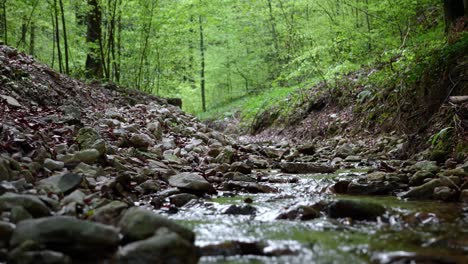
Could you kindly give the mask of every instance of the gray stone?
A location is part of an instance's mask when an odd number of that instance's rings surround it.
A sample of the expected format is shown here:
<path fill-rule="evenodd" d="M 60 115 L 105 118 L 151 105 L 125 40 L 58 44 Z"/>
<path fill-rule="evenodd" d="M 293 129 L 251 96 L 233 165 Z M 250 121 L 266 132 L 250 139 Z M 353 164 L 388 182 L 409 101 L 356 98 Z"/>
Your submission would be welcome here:
<path fill-rule="evenodd" d="M 336 171 L 336 168 L 333 167 L 320 164 L 312 163 L 304 163 L 288 162 L 284 162 L 279 164 L 282 172 L 287 173 L 297 174 L 316 173 L 332 173 Z"/>
<path fill-rule="evenodd" d="M 422 185 L 413 188 L 401 196 L 404 198 L 425 199 L 430 198 L 433 196 L 433 192 L 436 187 L 439 187 L 443 185 L 443 184 L 440 179 L 434 179 Z"/>
<path fill-rule="evenodd" d="M 81 162 L 88 164 L 93 164 L 97 162 L 101 155 L 98 150 L 94 149 L 84 149 L 86 150 L 79 151 L 75 153 L 74 154 L 71 161 L 72 162 L 80 163 Z"/>
<path fill-rule="evenodd" d="M 161 140 L 162 138 L 163 132 L 162 127 L 160 123 L 156 121 L 156 122 L 149 123 L 147 126 L 147 128 L 152 134 L 156 139 Z"/>
<path fill-rule="evenodd" d="M 94 129 L 90 127 L 82 127 L 78 132 L 78 134 L 76 138 L 76 140 L 81 150 L 88 149 L 93 149 L 93 146 L 98 139 L 100 139 L 98 132 Z"/>
<path fill-rule="evenodd" d="M 196 173 L 185 172 L 183 173 L 177 174 L 169 177 L 168 181 L 171 186 L 179 188 L 186 191 L 197 193 L 214 193 L 216 192 L 213 186 L 200 175 Z"/>
<path fill-rule="evenodd" d="M 352 146 L 348 144 L 344 144 L 336 148 L 335 153 L 335 157 L 346 158 L 347 156 L 351 156 L 355 154 L 355 153 Z"/>
<path fill-rule="evenodd" d="M 137 207 L 132 207 L 126 211 L 119 224 L 125 242 L 131 242 L 148 238 L 152 236 L 159 228 L 165 227 L 179 235 L 190 242 L 194 242 L 195 235 L 192 231 L 164 217 L 145 209 Z"/>
<path fill-rule="evenodd" d="M 465 189 L 460 192 L 459 201 L 461 202 L 468 203 L 468 189 Z"/>
<path fill-rule="evenodd" d="M 417 171 L 410 179 L 409 184 L 412 186 L 418 186 L 424 183 L 426 179 L 430 178 L 434 178 L 435 175 L 432 172 L 428 171 Z"/>
<path fill-rule="evenodd" d="M 287 210 L 279 214 L 276 218 L 276 219 L 285 220 L 298 220 L 305 221 L 313 219 L 320 217 L 320 212 L 312 206 L 301 205 Z"/>
<path fill-rule="evenodd" d="M 225 163 L 230 164 L 234 162 L 235 156 L 235 151 L 232 147 L 228 146 L 228 147 L 223 148 L 220 153 L 216 158 L 216 162 L 221 164 Z"/>
<path fill-rule="evenodd" d="M 256 208 L 250 205 L 238 206 L 240 205 L 231 205 L 223 211 L 224 214 L 235 215 L 253 215 L 257 212 Z"/>
<path fill-rule="evenodd" d="M 454 190 L 450 188 L 445 186 L 440 186 L 442 187 L 438 187 L 434 188 L 433 197 L 435 199 L 439 200 L 448 201 L 455 200 L 457 195 L 457 192 Z"/>
<path fill-rule="evenodd" d="M 242 191 L 250 193 L 273 193 L 277 191 L 277 190 L 269 186 L 251 182 L 242 182 L 230 181 L 225 184 L 224 189 L 230 191 Z"/>
<path fill-rule="evenodd" d="M 7 181 L 11 180 L 11 176 L 10 167 L 8 161 L 4 159 L 0 158 L 0 181 Z"/>
<path fill-rule="evenodd" d="M 51 250 L 62 252 L 73 257 L 78 257 L 81 259 L 85 257 L 95 258 L 99 259 L 105 257 L 111 256 L 118 247 L 120 238 L 116 229 L 111 227 L 96 223 L 80 220 L 72 217 L 62 216 L 49 217 L 23 221 L 18 224 L 10 241 L 10 246 L 15 247 L 29 240 L 40 244 Z"/>
<path fill-rule="evenodd" d="M 413 170 L 426 171 L 428 171 L 434 173 L 434 174 L 440 171 L 440 167 L 438 166 L 437 165 L 435 161 L 420 161 L 413 165 L 412 168 Z"/>
<path fill-rule="evenodd" d="M 316 151 L 315 144 L 313 143 L 308 143 L 301 145 L 297 147 L 297 151 L 302 154 L 308 155 L 312 155 L 315 154 L 315 149 Z"/>
<path fill-rule="evenodd" d="M 9 245 L 9 241 L 14 231 L 15 227 L 15 225 L 7 222 L 0 221 L 0 248 L 3 248 Z"/>
<path fill-rule="evenodd" d="M 52 171 L 56 171 L 61 170 L 64 168 L 64 162 L 60 161 L 56 161 L 48 158 L 44 161 L 44 167 Z"/>
<path fill-rule="evenodd" d="M 362 161 L 362 157 L 361 156 L 349 155 L 351 156 L 347 156 L 344 160 L 346 162 L 360 162 Z"/>
<path fill-rule="evenodd" d="M 62 175 L 61 175 L 57 183 L 57 185 L 61 192 L 66 193 L 72 191 L 77 188 L 81 183 L 84 177 L 79 174 L 71 173 L 66 173 Z"/>
<path fill-rule="evenodd" d="M 199 198 L 195 195 L 186 193 L 182 193 L 180 194 L 175 194 L 169 197 L 169 199 L 170 203 L 178 207 L 182 207 L 183 206 L 192 200 L 195 200 Z"/>
<path fill-rule="evenodd" d="M 10 222 L 17 224 L 18 223 L 24 220 L 31 219 L 34 217 L 26 210 L 22 207 L 20 206 L 16 206 L 11 209 L 10 218 Z"/>
<path fill-rule="evenodd" d="M 151 137 L 145 134 L 133 134 L 130 138 L 129 140 L 132 147 L 138 148 L 145 149 L 155 144 Z"/>
<path fill-rule="evenodd" d="M 154 193 L 155 193 L 161 190 L 161 186 L 160 185 L 157 181 L 153 180 L 146 180 L 146 181 L 138 185 L 138 186 L 141 190 L 143 194 Z"/>
<path fill-rule="evenodd" d="M 133 264 L 153 263 L 188 264 L 193 264 L 198 263 L 199 255 L 196 248 L 191 241 L 188 241 L 176 233 L 166 228 L 162 228 L 157 231 L 155 235 L 144 240 L 135 242 L 127 245 L 120 250 L 118 258 L 118 264 Z"/>
<path fill-rule="evenodd" d="M 398 188 L 399 186 L 397 183 L 389 181 L 368 181 L 364 182 L 351 182 L 347 187 L 347 192 L 348 194 L 363 195 L 384 195 L 389 194 Z"/>
<path fill-rule="evenodd" d="M 34 251 L 16 252 L 16 254 L 11 254 L 9 261 L 14 264 L 71 264 L 72 262 L 71 258 L 63 253 L 49 250 L 44 250 L 40 251 Z"/>
<path fill-rule="evenodd" d="M 252 171 L 252 167 L 246 164 L 247 163 L 239 162 L 235 162 L 231 164 L 230 169 L 231 171 L 235 172 L 239 172 L 243 174 L 250 174 Z"/>
<path fill-rule="evenodd" d="M 91 221 L 97 222 L 105 224 L 109 224 L 116 225 L 123 211 L 128 208 L 128 204 L 118 201 L 113 201 L 105 205 L 94 210 L 94 213 L 90 218 Z"/>
<path fill-rule="evenodd" d="M 338 200 L 330 204 L 327 209 L 327 213 L 330 217 L 335 218 L 344 218 L 348 217 L 357 220 L 376 220 L 378 216 L 382 216 L 385 212 L 385 208 L 378 204 L 366 202 L 349 200 Z"/>
<path fill-rule="evenodd" d="M 33 195 L 20 194 L 10 193 L 4 193 L 0 198 L 0 211 L 9 210 L 13 208 L 18 206 L 22 207 L 32 215 L 32 216 L 37 217 L 47 216 L 51 214 L 50 209 L 37 197 Z"/>

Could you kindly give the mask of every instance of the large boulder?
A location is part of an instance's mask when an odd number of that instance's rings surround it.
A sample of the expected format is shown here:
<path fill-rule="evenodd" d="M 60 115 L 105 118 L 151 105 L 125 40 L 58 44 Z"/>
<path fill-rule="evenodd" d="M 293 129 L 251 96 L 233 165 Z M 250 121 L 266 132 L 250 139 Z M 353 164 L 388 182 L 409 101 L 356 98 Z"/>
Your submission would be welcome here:
<path fill-rule="evenodd" d="M 98 259 L 107 257 L 112 255 L 118 247 L 120 239 L 118 231 L 114 228 L 102 224 L 85 221 L 66 216 L 49 217 L 22 221 L 17 226 L 10 241 L 10 246 L 14 247 L 18 246 L 27 241 L 32 241 L 42 245 L 51 250 L 62 252 L 76 258 L 94 258 Z"/>
<path fill-rule="evenodd" d="M 124 237 L 124 242 L 131 242 L 148 238 L 152 236 L 159 228 L 165 227 L 179 235 L 189 242 L 193 242 L 195 238 L 195 234 L 190 230 L 164 217 L 142 208 L 136 207 L 132 207 L 126 211 L 121 220 L 119 226 Z"/>
<path fill-rule="evenodd" d="M 15 207 L 22 207 L 34 217 L 39 217 L 48 216 L 51 214 L 51 210 L 37 197 L 33 195 L 20 194 L 10 193 L 4 193 L 0 198 L 0 212 L 6 210 L 10 210 Z"/>
<path fill-rule="evenodd" d="M 163 264 L 167 263 L 176 264 L 193 264 L 198 263 L 199 255 L 197 249 L 193 244 L 194 243 L 185 239 L 177 233 L 166 228 L 162 228 L 157 231 L 155 235 L 143 240 L 128 244 L 119 251 L 118 264 L 137 264 L 150 263 Z"/>
<path fill-rule="evenodd" d="M 7 222 L 0 221 L 0 248 L 3 248 L 7 246 L 12 235 L 14 231 L 15 227 L 15 225 Z"/>
<path fill-rule="evenodd" d="M 214 193 L 216 192 L 213 186 L 203 177 L 196 173 L 192 173 L 187 172 L 174 175 L 169 177 L 168 181 L 171 186 L 176 187 L 182 190 L 199 194 L 202 193 Z"/>
<path fill-rule="evenodd" d="M 330 204 L 327 209 L 327 213 L 330 217 L 335 218 L 344 218 L 348 217 L 357 220 L 376 220 L 378 216 L 382 216 L 385 212 L 385 208 L 383 206 L 373 203 L 359 201 L 347 200 L 338 200 Z"/>

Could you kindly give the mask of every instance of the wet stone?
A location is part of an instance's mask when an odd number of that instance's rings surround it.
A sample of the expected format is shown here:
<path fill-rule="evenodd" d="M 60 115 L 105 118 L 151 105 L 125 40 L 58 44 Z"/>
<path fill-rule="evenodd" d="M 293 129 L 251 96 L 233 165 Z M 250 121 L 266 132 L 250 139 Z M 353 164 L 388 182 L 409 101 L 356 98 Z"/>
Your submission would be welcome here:
<path fill-rule="evenodd" d="M 34 217 L 38 217 L 47 216 L 51 214 L 51 210 L 37 197 L 33 195 L 20 194 L 8 193 L 4 193 L 0 198 L 0 211 L 9 210 L 13 208 L 18 206 L 24 208 L 28 212 Z"/>
<path fill-rule="evenodd" d="M 161 228 L 152 236 L 143 240 L 128 244 L 121 249 L 118 255 L 118 264 L 151 263 L 160 263 L 183 264 L 193 264 L 198 263 L 199 255 L 197 249 L 193 244 L 193 242 L 185 239 L 177 233 L 165 228 Z"/>
<path fill-rule="evenodd" d="M 228 257 L 226 256 L 247 255 L 254 255 L 261 256 L 265 255 L 265 248 L 267 247 L 266 243 L 260 242 L 252 242 L 230 241 L 226 241 L 221 243 L 208 245 L 202 247 L 201 250 L 203 256 L 223 256 Z"/>
<path fill-rule="evenodd" d="M 340 200 L 331 203 L 327 209 L 327 213 L 330 217 L 335 218 L 344 218 L 348 217 L 355 220 L 376 220 L 378 216 L 382 216 L 385 212 L 385 208 L 383 206 L 373 203 L 366 202 L 360 201 L 344 200 Z"/>
<path fill-rule="evenodd" d="M 285 220 L 298 220 L 305 221 L 313 219 L 320 217 L 320 212 L 313 207 L 311 206 L 300 205 L 300 206 L 295 207 L 287 210 L 276 217 L 276 219 Z"/>
<path fill-rule="evenodd" d="M 0 248 L 6 247 L 9 243 L 9 241 L 12 235 L 15 228 L 15 226 L 14 224 L 2 221 L 0 221 Z"/>
<path fill-rule="evenodd" d="M 80 185 L 83 180 L 83 176 L 79 174 L 71 173 L 66 173 L 61 176 L 60 177 L 57 184 L 58 188 L 64 193 L 67 193 L 76 189 Z"/>
<path fill-rule="evenodd" d="M 320 164 L 310 163 L 299 163 L 289 162 L 279 163 L 282 172 L 287 173 L 297 174 L 316 173 L 332 173 L 336 171 L 336 168 L 329 166 Z"/>
<path fill-rule="evenodd" d="M 11 246 L 15 247 L 27 241 L 32 241 L 40 244 L 51 250 L 62 252 L 68 255 L 83 258 L 95 258 L 99 259 L 112 255 L 118 247 L 120 238 L 117 230 L 111 227 L 96 223 L 80 220 L 72 217 L 62 216 L 49 217 L 23 221 L 18 224 L 14 232 L 10 242 Z"/>
<path fill-rule="evenodd" d="M 403 198 L 424 199 L 432 198 L 434 189 L 443 185 L 440 179 L 434 179 L 422 185 L 415 187 L 402 195 Z"/>
<path fill-rule="evenodd" d="M 223 211 L 223 214 L 236 215 L 252 215 L 256 214 L 256 208 L 250 205 L 241 206 L 237 205 L 231 205 Z"/>
<path fill-rule="evenodd" d="M 200 175 L 196 173 L 191 173 L 185 172 L 187 173 L 182 173 L 175 175 L 169 177 L 168 181 L 171 186 L 179 188 L 190 192 L 194 192 L 195 194 L 204 193 L 212 193 L 216 192 L 213 186 L 204 178 Z"/>
<path fill-rule="evenodd" d="M 183 206 L 192 200 L 195 200 L 199 198 L 195 195 L 186 193 L 182 193 L 180 194 L 176 194 L 169 197 L 169 199 L 170 203 L 178 207 L 182 207 Z"/>
<path fill-rule="evenodd" d="M 56 171 L 61 170 L 64 168 L 64 162 L 60 161 L 56 161 L 48 158 L 44 161 L 44 167 L 52 171 Z"/>

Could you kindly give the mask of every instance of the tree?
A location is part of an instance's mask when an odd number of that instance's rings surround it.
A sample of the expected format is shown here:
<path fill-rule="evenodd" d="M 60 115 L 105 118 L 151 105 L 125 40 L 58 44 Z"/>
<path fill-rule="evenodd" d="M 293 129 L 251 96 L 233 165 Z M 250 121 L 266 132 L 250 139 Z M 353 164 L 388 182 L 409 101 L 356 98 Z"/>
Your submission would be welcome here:
<path fill-rule="evenodd" d="M 7 21 L 7 17 L 6 4 L 7 0 L 0 0 L 0 36 L 2 37 L 5 44 L 8 45 L 8 36 Z"/>
<path fill-rule="evenodd" d="M 87 78 L 97 78 L 99 79 L 103 77 L 103 63 L 101 54 L 102 52 L 102 47 L 101 43 L 102 31 L 101 26 L 102 12 L 98 0 L 88 0 L 89 10 L 87 14 L 87 28 L 86 41 L 89 45 L 88 49 L 88 53 L 86 58 L 85 69 Z"/>

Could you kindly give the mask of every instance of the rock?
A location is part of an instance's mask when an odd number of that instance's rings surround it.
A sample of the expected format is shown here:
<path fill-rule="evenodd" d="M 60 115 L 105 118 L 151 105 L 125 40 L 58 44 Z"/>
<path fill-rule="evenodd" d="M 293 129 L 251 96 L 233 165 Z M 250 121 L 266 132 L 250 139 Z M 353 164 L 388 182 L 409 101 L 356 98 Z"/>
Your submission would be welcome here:
<path fill-rule="evenodd" d="M 178 207 L 182 207 L 183 206 L 192 200 L 195 200 L 199 198 L 195 195 L 186 193 L 182 193 L 180 194 L 175 194 L 169 197 L 169 199 L 170 203 Z"/>
<path fill-rule="evenodd" d="M 251 182 L 257 182 L 257 180 L 247 175 L 242 174 L 238 172 L 228 172 L 230 173 L 226 173 L 223 177 L 226 179 L 233 181 Z"/>
<path fill-rule="evenodd" d="M 256 211 L 256 208 L 250 205 L 241 206 L 237 205 L 231 205 L 223 211 L 223 214 L 236 215 L 255 215 Z"/>
<path fill-rule="evenodd" d="M 347 188 L 347 194 L 362 195 L 384 195 L 389 194 L 395 190 L 398 189 L 399 185 L 397 183 L 388 181 L 368 181 L 364 182 L 350 182 Z"/>
<path fill-rule="evenodd" d="M 276 218 L 276 219 L 287 220 L 298 220 L 305 221 L 313 219 L 320 217 L 320 212 L 311 206 L 300 205 L 300 206 L 295 207 L 279 214 Z"/>
<path fill-rule="evenodd" d="M 49 250 L 44 250 L 40 251 L 36 251 L 16 252 L 15 254 L 11 254 L 9 261 L 14 264 L 71 264 L 72 262 L 71 258 L 63 253 Z"/>
<path fill-rule="evenodd" d="M 0 248 L 8 247 L 9 241 L 14 231 L 15 227 L 15 225 L 7 222 L 0 221 Z"/>
<path fill-rule="evenodd" d="M 439 200 L 447 201 L 454 200 L 457 198 L 457 193 L 455 190 L 449 189 L 451 188 L 444 186 L 440 186 L 442 187 L 438 187 L 434 188 L 433 194 L 433 198 Z"/>
<path fill-rule="evenodd" d="M 435 161 L 420 161 L 418 162 L 412 166 L 412 168 L 413 170 L 426 171 L 434 173 L 434 174 L 440 171 L 440 167 L 438 166 L 437 165 Z"/>
<path fill-rule="evenodd" d="M 78 132 L 78 134 L 76 138 L 76 142 L 77 142 L 81 150 L 88 149 L 93 149 L 93 146 L 98 139 L 100 139 L 98 132 L 94 129 L 90 127 L 82 127 Z"/>
<path fill-rule="evenodd" d="M 0 158 L 0 181 L 7 181 L 11 180 L 11 175 L 9 163 L 7 160 Z"/>
<path fill-rule="evenodd" d="M 435 175 L 432 172 L 428 171 L 418 171 L 411 177 L 409 182 L 410 186 L 418 186 L 424 183 L 426 179 L 430 178 L 434 178 Z"/>
<path fill-rule="evenodd" d="M 413 188 L 407 192 L 402 195 L 403 198 L 407 198 L 422 199 L 431 198 L 433 194 L 434 189 L 443 185 L 443 184 L 440 179 L 434 179 L 422 185 Z"/>
<path fill-rule="evenodd" d="M 18 189 L 10 182 L 5 181 L 1 181 L 0 184 L 0 195 L 1 195 L 7 192 L 18 192 Z"/>
<path fill-rule="evenodd" d="M 64 162 L 60 161 L 56 161 L 48 158 L 44 161 L 44 167 L 52 171 L 58 171 L 63 169 L 64 167 Z"/>
<path fill-rule="evenodd" d="M 119 224 L 125 242 L 131 242 L 148 238 L 152 236 L 155 232 L 157 230 L 164 227 L 176 233 L 191 243 L 194 241 L 195 235 L 192 231 L 164 217 L 142 208 L 136 207 L 132 207 L 126 211 Z"/>
<path fill-rule="evenodd" d="M 463 168 L 459 167 L 461 168 L 457 168 L 444 171 L 443 174 L 445 176 L 453 176 L 464 177 L 468 177 L 468 172 L 466 172 Z"/>
<path fill-rule="evenodd" d="M 34 217 L 26 210 L 22 207 L 20 206 L 16 206 L 11 209 L 10 218 L 10 222 L 16 224 L 24 220 L 31 219 Z"/>
<path fill-rule="evenodd" d="M 161 190 L 161 186 L 160 185 L 157 181 L 153 180 L 146 180 L 146 181 L 138 185 L 138 188 L 140 188 L 143 195 L 144 194 L 155 193 Z"/>
<path fill-rule="evenodd" d="M 9 210 L 15 207 L 22 207 L 34 217 L 38 217 L 47 216 L 51 214 L 50 209 L 37 197 L 33 195 L 20 194 L 10 193 L 4 193 L 0 198 L 0 211 Z"/>
<path fill-rule="evenodd" d="M 196 173 L 185 172 L 183 173 L 177 174 L 169 177 L 168 181 L 171 186 L 176 187 L 182 190 L 195 193 L 195 194 L 212 193 L 216 192 L 213 186 L 200 175 Z"/>
<path fill-rule="evenodd" d="M 319 164 L 311 163 L 302 163 L 288 162 L 284 162 L 279 164 L 280 167 L 282 172 L 287 173 L 297 174 L 318 173 L 332 173 L 336 171 L 336 168 Z"/>
<path fill-rule="evenodd" d="M 307 155 L 314 155 L 316 150 L 315 145 L 314 143 L 307 143 L 302 145 L 301 145 L 296 148 L 299 153 Z"/>
<path fill-rule="evenodd" d="M 166 228 L 162 228 L 157 231 L 155 235 L 144 240 L 135 242 L 127 245 L 120 250 L 118 257 L 118 264 L 156 263 L 187 264 L 193 264 L 198 263 L 199 255 L 196 248 L 191 241 L 188 241 L 178 234 Z"/>
<path fill-rule="evenodd" d="M 252 167 L 246 164 L 247 163 L 239 162 L 235 162 L 231 164 L 230 169 L 231 171 L 235 172 L 239 172 L 243 174 L 250 174 L 252 171 Z"/>
<path fill-rule="evenodd" d="M 93 164 L 97 162 L 101 155 L 98 150 L 94 149 L 86 149 L 81 151 L 75 152 L 70 162 L 72 163 L 76 163 L 77 164 L 81 162 L 88 164 Z"/>
<path fill-rule="evenodd" d="M 149 147 L 154 145 L 155 144 L 151 137 L 145 134 L 134 134 L 130 137 L 129 141 L 131 146 L 137 148 L 142 149 L 146 149 Z"/>
<path fill-rule="evenodd" d="M 71 173 L 66 173 L 62 175 L 61 175 L 58 181 L 57 185 L 61 192 L 66 193 L 68 193 L 76 189 L 81 183 L 84 177 L 79 174 Z"/>
<path fill-rule="evenodd" d="M 344 160 L 346 162 L 360 162 L 362 161 L 362 157 L 361 156 L 349 155 L 351 156 L 347 156 Z"/>
<path fill-rule="evenodd" d="M 117 224 L 121 215 L 124 210 L 128 208 L 128 204 L 118 201 L 113 201 L 103 206 L 99 207 L 95 209 L 93 214 L 90 218 L 91 221 L 102 223 L 102 224 L 115 225 Z"/>
<path fill-rule="evenodd" d="M 333 187 L 333 191 L 336 193 L 341 194 L 346 194 L 348 191 L 348 187 L 350 183 L 350 181 L 342 180 L 337 182 L 336 182 Z"/>
<path fill-rule="evenodd" d="M 156 121 L 156 122 L 149 123 L 147 126 L 148 131 L 150 131 L 155 138 L 159 140 L 163 139 L 162 138 L 163 132 L 162 127 L 160 123 Z"/>
<path fill-rule="evenodd" d="M 226 257 L 231 256 L 238 256 L 249 255 L 262 256 L 266 255 L 265 250 L 268 244 L 261 242 L 252 242 L 230 241 L 226 241 L 218 244 L 206 245 L 201 248 L 202 256 L 222 256 Z"/>
<path fill-rule="evenodd" d="M 10 245 L 14 247 L 18 246 L 24 242 L 30 240 L 45 246 L 47 249 L 62 252 L 73 257 L 77 257 L 81 260 L 85 258 L 99 259 L 110 256 L 115 252 L 118 247 L 120 238 L 117 230 L 111 227 L 96 223 L 80 220 L 72 217 L 64 216 L 56 216 L 23 221 L 18 224 L 10 241 Z"/>
<path fill-rule="evenodd" d="M 257 183 L 249 182 L 242 182 L 230 181 L 225 184 L 224 189 L 228 191 L 238 191 L 252 193 L 273 193 L 277 190 L 273 188 L 266 185 L 262 185 Z"/>
<path fill-rule="evenodd" d="M 84 204 L 84 201 L 86 196 L 83 192 L 79 190 L 76 190 L 74 191 L 62 199 L 64 200 L 61 201 L 61 205 L 65 205 L 73 203 L 76 204 Z"/>
<path fill-rule="evenodd" d="M 346 158 L 347 156 L 351 156 L 355 154 L 355 153 L 352 146 L 349 144 L 343 144 L 335 149 L 335 157 Z"/>
<path fill-rule="evenodd" d="M 348 217 L 357 220 L 372 220 L 376 221 L 377 217 L 381 216 L 385 213 L 385 209 L 383 206 L 373 203 L 359 201 L 347 200 L 338 200 L 330 204 L 327 209 L 327 213 L 330 217 L 335 218 L 343 218 Z"/>
<path fill-rule="evenodd" d="M 220 154 L 215 158 L 216 162 L 221 164 L 225 163 L 230 164 L 234 162 L 235 156 L 235 150 L 231 147 L 229 146 L 222 149 Z"/>
<path fill-rule="evenodd" d="M 11 106 L 12 106 L 16 107 L 21 108 L 22 106 L 16 99 L 10 96 L 4 95 L 0 95 L 0 99 L 1 98 L 6 101 L 6 103 L 10 105 Z"/>

